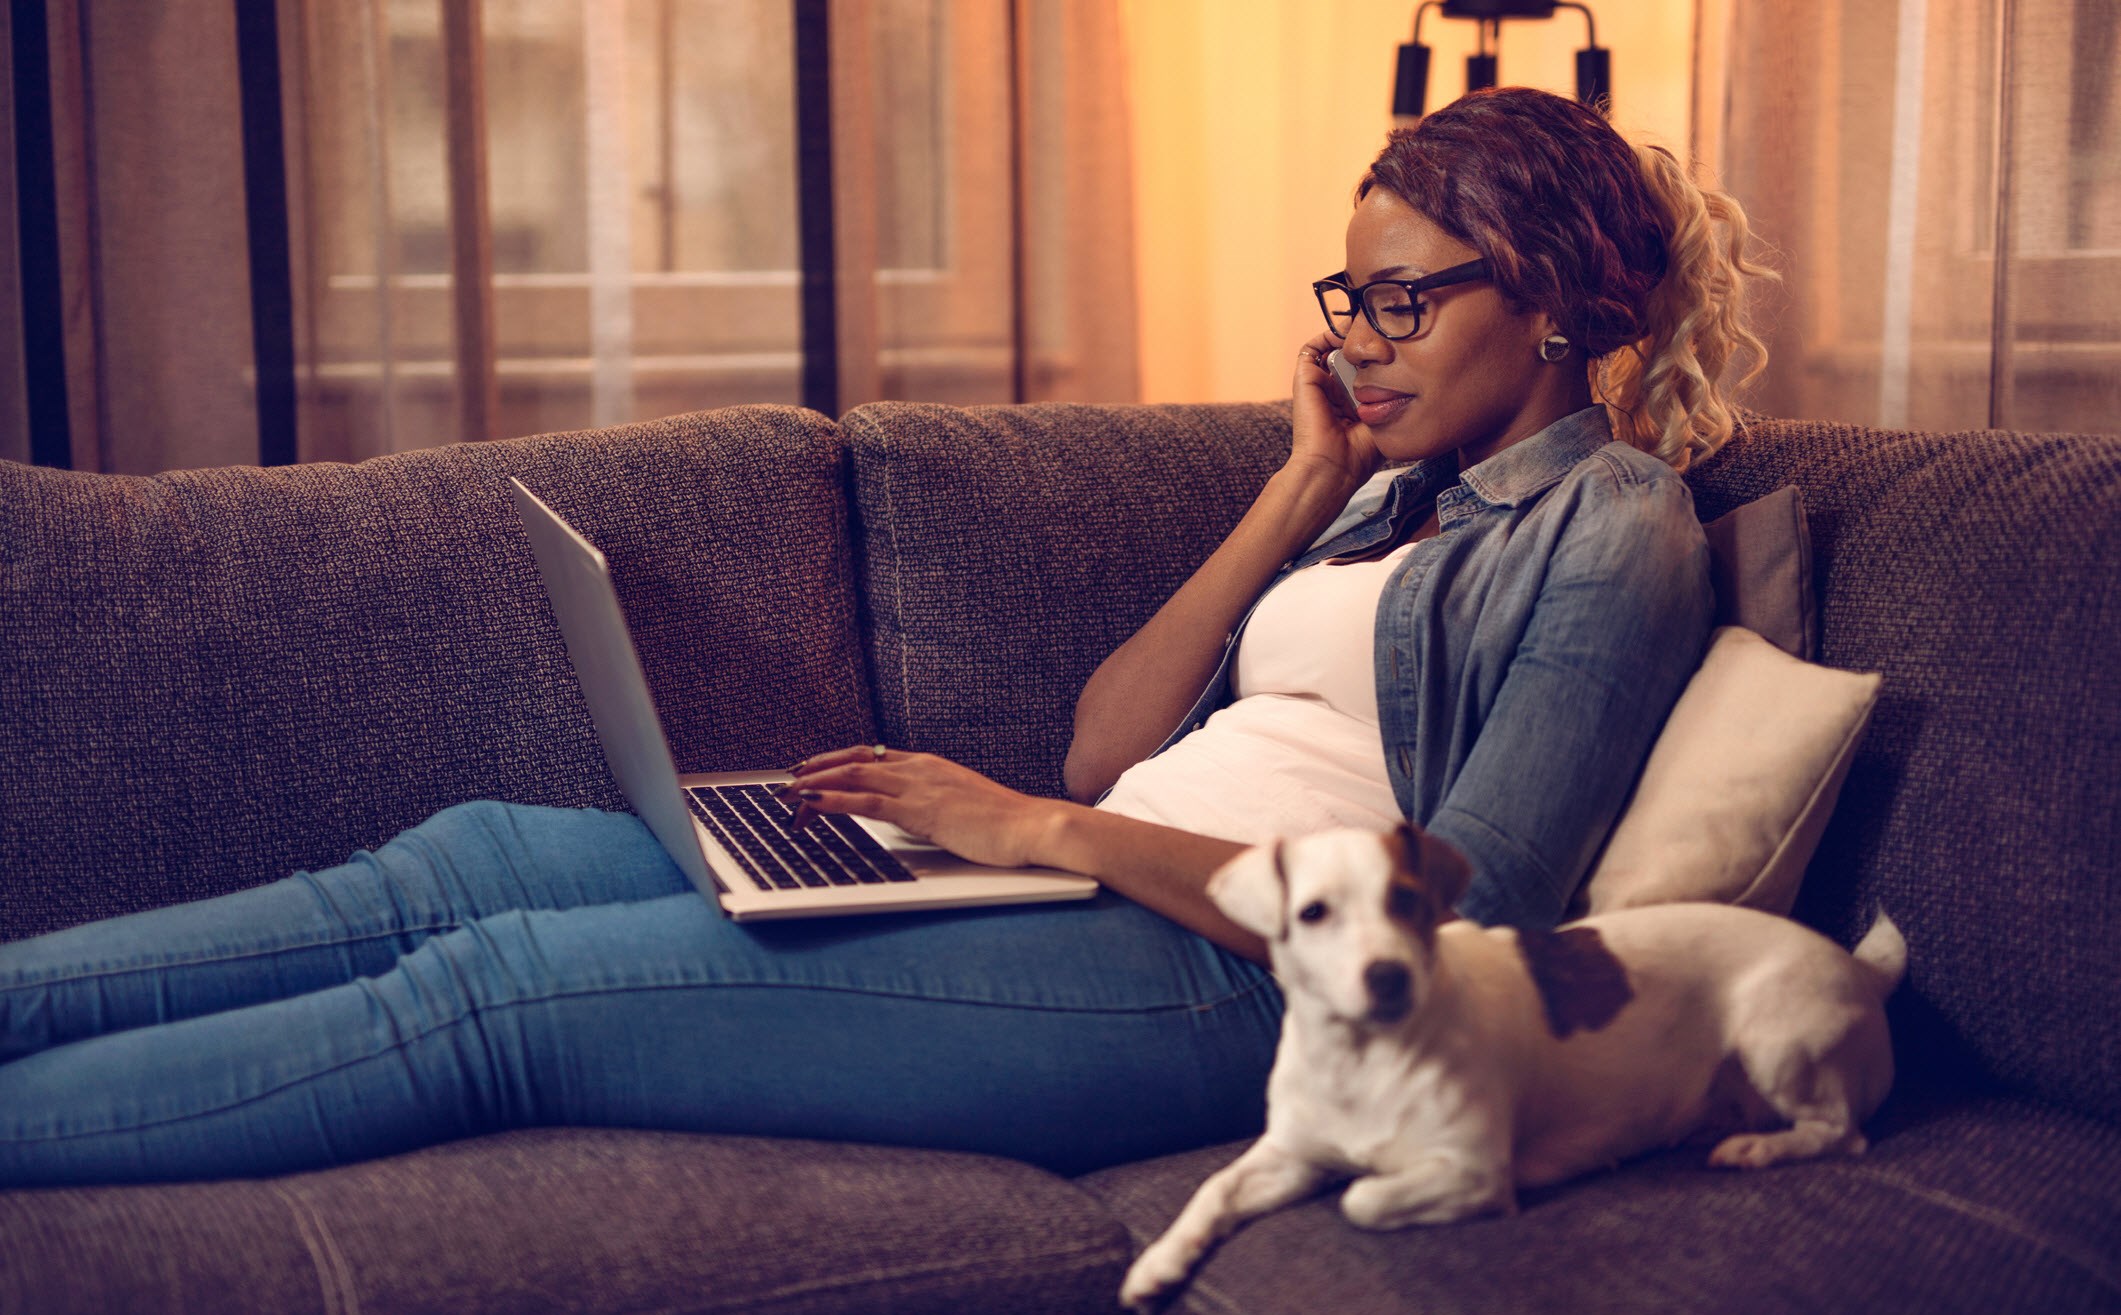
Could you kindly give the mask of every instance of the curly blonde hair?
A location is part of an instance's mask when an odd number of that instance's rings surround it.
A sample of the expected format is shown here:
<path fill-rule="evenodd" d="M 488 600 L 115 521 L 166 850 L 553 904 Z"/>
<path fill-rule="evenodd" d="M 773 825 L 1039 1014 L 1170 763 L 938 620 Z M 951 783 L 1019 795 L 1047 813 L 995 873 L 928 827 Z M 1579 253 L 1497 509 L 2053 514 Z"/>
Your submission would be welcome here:
<path fill-rule="evenodd" d="M 1726 193 L 1698 184 L 1667 150 L 1627 143 L 1597 111 L 1559 96 L 1522 87 L 1474 92 L 1406 130 L 1395 131 L 1356 191 L 1357 200 L 1381 185 L 1486 258 L 1494 283 L 1515 308 L 1543 310 L 1589 358 L 1594 391 L 1609 408 L 1616 436 L 1682 470 L 1729 439 L 1736 419 L 1722 380 L 1727 368 L 1741 355 L 1749 361 L 1739 387 L 1764 369 L 1767 350 L 1743 319 L 1747 281 L 1775 273 L 1748 254 L 1752 236 L 1742 207 Z"/>

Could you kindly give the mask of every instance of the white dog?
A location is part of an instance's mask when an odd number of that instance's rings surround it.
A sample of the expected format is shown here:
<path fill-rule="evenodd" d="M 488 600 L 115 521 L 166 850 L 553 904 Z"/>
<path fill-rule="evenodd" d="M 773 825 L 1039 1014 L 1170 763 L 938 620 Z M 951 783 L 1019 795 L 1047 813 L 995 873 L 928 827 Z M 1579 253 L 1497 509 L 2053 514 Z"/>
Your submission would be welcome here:
<path fill-rule="evenodd" d="M 1886 1097 L 1894 1071 L 1882 1004 L 1905 971 L 1905 941 L 1882 914 L 1853 956 L 1817 933 L 1771 914 L 1712 904 L 1669 904 L 1592 917 L 1548 933 L 1484 928 L 1449 914 L 1469 880 L 1464 860 L 1448 846 L 1405 826 L 1398 833 L 1332 832 L 1246 851 L 1214 875 L 1209 894 L 1234 921 L 1265 938 L 1287 1002 L 1284 1028 L 1269 1085 L 1267 1130 L 1241 1157 L 1206 1181 L 1167 1232 L 1140 1255 L 1123 1282 L 1121 1302 L 1144 1311 L 1181 1284 L 1212 1246 L 1245 1221 L 1351 1178 L 1340 1208 L 1357 1227 L 1389 1229 L 1514 1209 L 1516 1188 L 1547 1185 L 1704 1134 L 1722 1135 L 1708 1162 L 1746 1168 L 1866 1148 L 1860 1125 Z"/>

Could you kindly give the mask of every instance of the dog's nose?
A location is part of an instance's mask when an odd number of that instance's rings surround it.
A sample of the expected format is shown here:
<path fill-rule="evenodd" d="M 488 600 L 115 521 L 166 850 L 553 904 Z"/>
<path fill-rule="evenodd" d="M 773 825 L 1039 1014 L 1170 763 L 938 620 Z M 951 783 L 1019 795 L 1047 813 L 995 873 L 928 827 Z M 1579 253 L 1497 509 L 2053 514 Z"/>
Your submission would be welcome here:
<path fill-rule="evenodd" d="M 1411 984 L 1411 976 L 1405 964 L 1389 961 L 1374 961 L 1367 966 L 1364 973 L 1365 984 L 1378 1008 L 1389 1010 L 1403 1006 L 1407 1001 Z"/>

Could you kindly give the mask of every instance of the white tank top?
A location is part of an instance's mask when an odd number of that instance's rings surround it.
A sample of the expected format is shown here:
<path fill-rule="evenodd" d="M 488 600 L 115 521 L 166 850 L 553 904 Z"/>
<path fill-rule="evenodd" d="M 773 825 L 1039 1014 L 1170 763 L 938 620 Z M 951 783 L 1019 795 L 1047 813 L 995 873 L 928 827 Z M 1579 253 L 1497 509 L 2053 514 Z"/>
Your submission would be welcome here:
<path fill-rule="evenodd" d="M 1127 770 L 1100 804 L 1103 810 L 1249 844 L 1346 825 L 1385 829 L 1403 821 L 1390 786 L 1378 724 L 1374 647 L 1375 613 L 1386 579 L 1412 547 L 1410 543 L 1379 560 L 1339 565 L 1318 564 L 1294 573 L 1262 599 L 1245 628 L 1232 670 L 1232 701 L 1166 751 Z"/>

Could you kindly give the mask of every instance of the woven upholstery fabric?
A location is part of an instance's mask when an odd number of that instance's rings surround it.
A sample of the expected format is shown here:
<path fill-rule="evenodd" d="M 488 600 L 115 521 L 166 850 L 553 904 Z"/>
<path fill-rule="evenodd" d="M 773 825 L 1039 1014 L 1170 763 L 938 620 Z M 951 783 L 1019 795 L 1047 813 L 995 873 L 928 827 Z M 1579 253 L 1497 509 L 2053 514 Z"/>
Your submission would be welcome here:
<path fill-rule="evenodd" d="M 1140 626 L 1224 537 L 1290 447 L 1287 405 L 1107 406 L 1052 404 L 962 409 L 932 404 L 882 403 L 857 408 L 841 420 L 853 457 L 858 528 L 858 580 L 882 737 L 890 744 L 949 756 L 1021 790 L 1059 796 L 1075 698 L 1097 665 Z"/>
<path fill-rule="evenodd" d="M 1967 1055 L 1989 1076 L 2081 1109 L 2121 1119 L 2121 761 L 2121 491 L 2121 439 L 2109 436 L 1900 433 L 1749 417 L 1744 433 L 1690 476 L 1700 514 L 1710 518 L 1786 483 L 1803 490 L 1820 608 L 1820 660 L 1831 667 L 1884 673 L 1880 699 L 1803 887 L 1795 914 L 1851 945 L 1881 900 L 1910 942 L 1910 975 L 1894 1007 L 1904 1065 L 1945 1068 Z"/>
<path fill-rule="evenodd" d="M 2016 1098 L 1888 1109 L 1870 1128 L 1876 1142 L 1868 1155 L 1750 1172 L 1708 1170 L 1705 1147 L 1683 1149 L 1520 1197 L 1520 1214 L 1379 1234 L 1348 1226 L 1330 1194 L 1248 1224 L 1210 1257 L 1171 1315 L 1312 1315 L 1330 1310 L 1395 1315 L 1546 1311 L 1728 1315 L 1874 1311 L 2088 1313 L 2121 1310 L 2121 1214 L 2111 1186 L 2121 1171 L 2121 1129 Z M 1105 1171 L 1078 1181 L 1118 1212 L 1141 1246 L 1161 1233 L 1201 1181 L 1242 1149 L 1233 1145 Z"/>
<path fill-rule="evenodd" d="M 211 895 L 346 859 L 450 804 L 473 798 L 620 808 L 505 479 L 516 474 L 607 554 L 681 770 L 770 766 L 872 733 L 854 633 L 840 446 L 830 420 L 792 407 L 748 407 L 608 430 L 454 446 L 347 464 L 195 470 L 142 478 L 59 472 L 0 462 L 0 843 L 0 938 L 16 937 L 130 909 Z"/>
<path fill-rule="evenodd" d="M 0 1310 L 55 1315 L 103 1315 L 115 1311 L 255 1312 L 446 1311 L 460 1314 L 624 1311 L 950 1315 L 971 1310 L 1047 1315 L 1109 1311 L 1129 1253 L 1126 1233 L 1096 1200 L 1067 1182 L 1013 1161 L 888 1148 L 609 1130 L 532 1130 L 458 1143 L 342 1169 L 262 1181 L 0 1193 Z"/>

